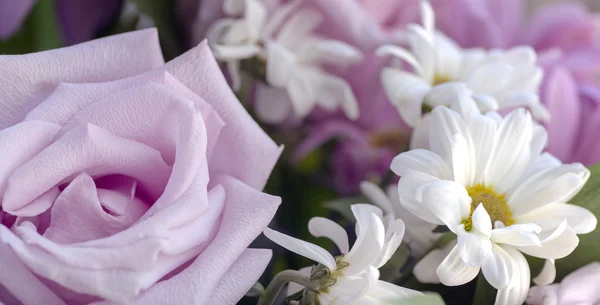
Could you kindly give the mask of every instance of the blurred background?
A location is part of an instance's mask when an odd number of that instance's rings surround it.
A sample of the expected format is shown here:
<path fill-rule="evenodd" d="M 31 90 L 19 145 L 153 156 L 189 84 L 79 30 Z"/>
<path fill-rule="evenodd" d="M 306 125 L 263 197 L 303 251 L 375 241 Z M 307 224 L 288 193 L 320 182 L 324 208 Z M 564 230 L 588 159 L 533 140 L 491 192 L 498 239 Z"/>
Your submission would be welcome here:
<path fill-rule="evenodd" d="M 201 1 L 181 0 L 105 0 L 101 1 L 83 0 L 0 0 L 0 54 L 21 54 L 51 49 L 74 44 L 96 38 L 149 27 L 158 27 L 160 34 L 161 41 L 166 61 L 182 53 L 191 46 L 191 42 L 187 39 L 190 33 L 190 19 L 194 18 Z M 530 11 L 541 5 L 558 2 L 562 0 L 523 0 L 528 2 Z M 591 10 L 600 11 L 600 0 L 575 0 L 569 2 L 584 2 Z"/>
<path fill-rule="evenodd" d="M 97 38 L 155 26 L 158 29 L 164 56 L 167 61 L 181 54 L 194 45 L 202 35 L 192 34 L 193 19 L 203 13 L 198 10 L 203 0 L 25 0 L 0 0 L 0 54 L 22 54 L 52 49 L 75 44 Z M 331 159 L 334 143 L 328 142 L 296 164 L 280 161 L 273 173 L 265 191 L 283 197 L 283 203 L 271 227 L 317 244 L 331 249 L 330 242 L 312 238 L 308 233 L 306 227 L 308 220 L 314 216 L 328 216 L 351 228 L 354 225 L 346 220 L 343 209 L 337 207 L 363 201 L 357 197 L 347 197 L 339 199 L 344 194 L 333 187 L 331 181 L 326 176 L 313 174 L 328 167 L 322 164 Z M 281 270 L 290 268 L 295 269 L 309 265 L 307 260 L 288 252 L 284 252 L 281 247 L 273 247 L 272 243 L 259 238 L 253 246 L 274 248 L 274 260 L 261 281 L 266 284 L 272 275 Z M 282 160 L 291 160 L 289 142 L 299 141 L 294 133 L 285 133 L 266 125 L 262 127 L 279 143 L 285 143 L 288 149 L 284 153 Z M 522 0 L 527 2 L 530 14 L 541 6 L 556 2 L 566 2 L 559 0 Z M 600 0 L 582 0 L 573 2 L 583 2 L 591 10 L 600 11 Z M 390 176 L 384 176 L 376 182 L 381 185 L 388 185 Z M 255 304 L 256 300 L 248 299 L 243 304 Z M 219 16 L 204 16 L 209 20 Z M 470 300 L 471 296 L 465 294 L 465 300 Z M 385 170 L 390 169 L 386 163 Z"/>

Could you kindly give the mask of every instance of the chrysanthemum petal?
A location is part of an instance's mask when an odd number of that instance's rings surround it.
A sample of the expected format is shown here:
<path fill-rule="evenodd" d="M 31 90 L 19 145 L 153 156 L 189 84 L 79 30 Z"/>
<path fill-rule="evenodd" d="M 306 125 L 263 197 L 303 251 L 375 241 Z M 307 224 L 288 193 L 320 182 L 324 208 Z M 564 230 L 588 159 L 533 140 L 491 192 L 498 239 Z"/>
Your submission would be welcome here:
<path fill-rule="evenodd" d="M 491 285 L 497 289 L 504 288 L 508 286 L 512 278 L 515 274 L 512 258 L 508 252 L 503 248 L 494 244 L 492 247 L 492 255 L 489 256 L 487 260 L 483 262 L 482 271 L 486 279 Z"/>
<path fill-rule="evenodd" d="M 469 144 L 472 141 L 465 122 L 458 113 L 445 107 L 437 107 L 432 111 L 429 135 L 429 144 L 430 150 L 438 155 L 449 164 L 452 164 L 452 142 L 455 134 L 461 134 Z"/>
<path fill-rule="evenodd" d="M 466 186 L 474 184 L 474 180 L 476 169 L 476 163 L 474 147 L 468 143 L 464 136 L 459 134 L 455 134 L 452 140 L 452 165 L 454 181 L 458 183 Z"/>
<path fill-rule="evenodd" d="M 384 246 L 385 230 L 381 217 L 381 210 L 372 205 L 366 204 L 356 204 L 351 207 L 354 215 L 357 220 L 356 231 L 357 235 L 357 239 L 349 252 L 344 256 L 344 260 L 350 264 L 344 270 L 345 274 L 349 275 L 353 275 L 365 270 L 368 266 L 373 265 L 379 256 Z"/>
<path fill-rule="evenodd" d="M 536 285 L 548 285 L 554 282 L 554 281 L 556 277 L 556 273 L 555 260 L 551 259 L 546 260 L 543 267 L 539 274 L 532 280 Z"/>
<path fill-rule="evenodd" d="M 518 251 L 512 247 L 504 247 L 505 251 L 509 254 L 514 269 L 513 273 L 514 275 L 509 286 L 504 288 L 499 289 L 496 298 L 495 305 L 518 305 L 523 304 L 527 296 L 530 284 L 530 271 L 529 266 L 524 256 Z"/>
<path fill-rule="evenodd" d="M 395 219 L 387 226 L 386 231 L 386 239 L 381 251 L 377 259 L 377 260 L 372 264 L 378 268 L 382 267 L 392 256 L 396 251 L 400 245 L 403 239 L 405 232 L 405 226 L 404 222 L 400 219 Z"/>
<path fill-rule="evenodd" d="M 329 270 L 333 271 L 336 270 L 337 266 L 335 259 L 328 251 L 316 245 L 278 232 L 269 228 L 265 228 L 263 232 L 269 239 L 281 246 L 293 252 L 308 258 L 326 266 Z"/>
<path fill-rule="evenodd" d="M 461 257 L 466 264 L 470 266 L 477 267 L 481 266 L 484 261 L 491 255 L 492 249 L 492 244 L 489 238 L 476 230 L 472 230 L 469 232 L 465 231 L 464 225 L 458 225 L 457 234 L 457 239 L 458 241 L 457 246 Z"/>
<path fill-rule="evenodd" d="M 542 231 L 548 231 L 556 228 L 566 219 L 568 224 L 576 234 L 584 234 L 592 232 L 597 227 L 597 218 L 593 213 L 586 209 L 575 205 L 564 203 L 555 203 L 534 210 L 530 212 L 515 218 L 516 222 L 521 223 L 531 223 L 539 225 Z"/>
<path fill-rule="evenodd" d="M 492 185 L 497 192 L 503 193 L 518 181 L 517 180 L 525 170 L 531 158 L 530 154 L 533 123 L 530 115 L 524 109 L 517 109 L 510 113 L 507 117 L 503 119 L 498 128 L 496 141 L 484 174 L 484 183 L 487 185 Z"/>
<path fill-rule="evenodd" d="M 528 255 L 548 259 L 558 259 L 563 258 L 570 254 L 577 246 L 579 242 L 579 239 L 573 229 L 567 225 L 567 221 L 565 219 L 554 232 L 542 232 L 539 237 L 548 236 L 542 239 L 541 246 L 535 246 L 517 247 L 518 250 Z"/>
<path fill-rule="evenodd" d="M 561 165 L 553 168 L 548 168 L 528 177 L 509 195 L 508 202 L 514 215 L 519 216 L 551 203 L 560 202 L 566 202 L 580 190 L 588 179 L 590 174 L 589 170 L 580 164 Z"/>
<path fill-rule="evenodd" d="M 335 222 L 326 218 L 320 217 L 314 217 L 309 220 L 308 227 L 309 231 L 313 236 L 318 237 L 325 237 L 331 240 L 338 248 L 342 254 L 348 253 L 349 249 L 349 243 L 348 236 L 344 228 Z"/>
<path fill-rule="evenodd" d="M 502 228 L 498 228 L 492 231 L 491 239 L 494 243 L 501 244 L 506 244 L 514 246 L 540 246 L 541 242 L 536 234 L 529 230 L 524 230 L 528 228 L 520 228 L 519 225 L 513 225 L 511 226 Z"/>
<path fill-rule="evenodd" d="M 402 119 L 411 126 L 415 126 L 421 117 L 421 110 L 423 99 L 431 87 L 425 80 L 412 74 L 396 68 L 383 68 L 381 74 L 381 78 L 382 84 L 391 103 L 396 106 Z"/>
<path fill-rule="evenodd" d="M 422 186 L 435 181 L 441 181 L 437 177 L 413 170 L 407 170 L 402 176 L 398 184 L 398 191 L 400 203 L 409 211 L 420 218 L 431 223 L 440 225 L 445 224 L 439 218 L 428 209 L 419 201 L 416 198 L 416 190 Z"/>
<path fill-rule="evenodd" d="M 382 209 L 385 215 L 395 215 L 394 206 L 387 194 L 380 188 L 375 184 L 369 181 L 362 181 L 360 187 L 361 193 L 371 201 L 371 203 L 377 206 Z"/>
<path fill-rule="evenodd" d="M 423 75 L 423 68 L 415 57 L 410 52 L 405 49 L 398 47 L 394 45 L 383 45 L 376 50 L 376 54 L 380 56 L 391 55 L 396 57 L 404 61 L 410 65 L 415 71 L 419 75 Z"/>
<path fill-rule="evenodd" d="M 477 181 L 481 181 L 483 178 L 484 172 L 493 148 L 495 138 L 498 125 L 496 121 L 486 116 L 483 116 L 477 113 L 471 113 L 466 119 L 468 128 L 471 135 L 474 146 L 475 154 L 474 158 L 476 163 L 475 177 L 473 178 Z"/>
<path fill-rule="evenodd" d="M 442 284 L 449 286 L 456 286 L 465 284 L 475 278 L 479 272 L 480 268 L 478 267 L 472 267 L 466 264 L 462 259 L 459 254 L 458 246 L 455 246 L 438 267 L 436 272 Z"/>
<path fill-rule="evenodd" d="M 463 186 L 453 181 L 437 181 L 424 185 L 416 190 L 416 199 L 421 202 L 426 207 L 452 231 L 456 233 L 456 229 L 462 220 L 468 218 L 470 213 L 470 209 L 471 199 Z"/>
<path fill-rule="evenodd" d="M 399 155 L 394 158 L 390 167 L 398 176 L 403 177 L 408 170 L 421 172 L 442 179 L 449 179 L 452 177 L 452 173 L 447 163 L 438 155 L 428 150 L 422 149 L 414 149 Z"/>
<path fill-rule="evenodd" d="M 419 261 L 415 266 L 413 270 L 413 274 L 418 281 L 422 283 L 433 284 L 439 284 L 440 280 L 436 272 L 438 267 L 450 252 L 456 245 L 456 241 L 452 241 L 442 248 L 438 249 L 434 249 L 429 252 L 422 258 Z"/>

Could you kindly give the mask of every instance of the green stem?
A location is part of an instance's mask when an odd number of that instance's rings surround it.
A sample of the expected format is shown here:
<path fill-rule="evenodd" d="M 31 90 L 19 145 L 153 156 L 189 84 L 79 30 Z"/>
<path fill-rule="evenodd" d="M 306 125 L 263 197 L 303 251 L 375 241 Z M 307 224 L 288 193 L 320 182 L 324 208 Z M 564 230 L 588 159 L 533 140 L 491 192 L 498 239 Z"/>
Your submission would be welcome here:
<path fill-rule="evenodd" d="M 276 275 L 270 283 L 261 297 L 258 302 L 258 305 L 273 305 L 282 289 L 287 283 L 291 282 L 299 284 L 305 287 L 309 285 L 310 281 L 308 276 L 298 271 L 294 270 L 285 270 Z"/>

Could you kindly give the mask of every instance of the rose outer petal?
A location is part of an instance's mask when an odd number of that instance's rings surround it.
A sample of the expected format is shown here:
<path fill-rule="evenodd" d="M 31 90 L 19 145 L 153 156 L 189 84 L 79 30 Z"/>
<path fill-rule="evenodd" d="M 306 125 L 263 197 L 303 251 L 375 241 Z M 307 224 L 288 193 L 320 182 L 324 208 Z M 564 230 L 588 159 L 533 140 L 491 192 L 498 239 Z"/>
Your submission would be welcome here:
<path fill-rule="evenodd" d="M 80 83 L 87 82 L 100 82 L 118 79 L 142 73 L 164 64 L 160 49 L 156 29 L 150 29 L 100 39 L 65 48 L 30 54 L 13 56 L 13 55 L 0 56 L 0 124 L 0 129 L 16 124 L 32 109 L 51 93 L 58 84 L 62 82 Z"/>
<path fill-rule="evenodd" d="M 191 265 L 170 279 L 157 283 L 135 300 L 134 305 L 185 304 L 212 304 L 211 300 L 225 300 L 228 291 L 222 289 L 243 283 L 238 289 L 251 286 L 266 265 L 261 263 L 259 268 L 241 275 L 236 279 L 237 283 L 230 282 L 232 274 L 228 270 L 236 267 L 236 261 L 245 250 L 248 245 L 260 234 L 274 216 L 281 199 L 261 192 L 251 188 L 235 178 L 224 176 L 215 181 L 226 189 L 226 200 L 220 227 L 214 239 L 194 261 Z M 227 297 L 232 299 L 239 295 L 239 291 Z"/>
<path fill-rule="evenodd" d="M 181 82 L 211 105 L 217 112 L 226 124 L 222 131 L 214 152 L 214 157 L 211 161 L 212 170 L 210 175 L 228 174 L 234 176 L 252 187 L 259 189 L 263 188 L 283 148 L 276 145 L 252 118 L 247 112 L 231 90 L 211 52 L 205 40 L 196 47 L 166 64 L 165 69 Z"/>

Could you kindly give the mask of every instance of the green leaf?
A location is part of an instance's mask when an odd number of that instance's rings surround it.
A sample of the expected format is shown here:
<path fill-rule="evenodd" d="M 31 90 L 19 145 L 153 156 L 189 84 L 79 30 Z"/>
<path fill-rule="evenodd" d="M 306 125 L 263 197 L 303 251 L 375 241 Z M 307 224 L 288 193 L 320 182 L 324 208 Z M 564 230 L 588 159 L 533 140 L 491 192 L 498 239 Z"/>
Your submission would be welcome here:
<path fill-rule="evenodd" d="M 323 150 L 316 149 L 310 153 L 305 156 L 298 164 L 296 168 L 301 173 L 305 174 L 309 174 L 314 173 L 318 171 L 322 163 L 324 158 L 325 158 Z"/>
<path fill-rule="evenodd" d="M 600 230 L 597 229 L 589 234 L 579 235 L 579 245 L 572 254 L 562 259 L 556 260 L 557 277 L 555 281 L 560 281 L 568 274 L 592 262 L 600 261 Z M 600 214 L 600 163 L 589 167 L 591 175 L 584 188 L 580 191 L 576 197 L 569 201 L 569 203 L 583 207 L 591 211 L 597 218 Z"/>
<path fill-rule="evenodd" d="M 448 227 L 444 225 L 439 225 L 431 232 L 438 233 L 445 233 L 450 231 Z"/>
<path fill-rule="evenodd" d="M 444 301 L 438 294 L 432 293 L 425 293 L 424 295 L 393 301 L 388 304 L 392 305 L 445 305 Z"/>
<path fill-rule="evenodd" d="M 54 2 L 49 0 L 42 0 L 37 3 L 31 13 L 35 21 L 33 25 L 36 35 L 35 45 L 36 51 L 48 50 L 60 47 L 62 45 L 57 22 Z"/>
<path fill-rule="evenodd" d="M 475 295 L 473 299 L 473 304 L 480 305 L 494 305 L 495 301 L 497 290 L 490 285 L 484 277 L 482 273 L 480 273 L 477 278 L 476 288 Z"/>
<path fill-rule="evenodd" d="M 19 30 L 8 41 L 0 41 L 0 54 L 21 54 L 42 51 L 51 49 L 61 47 L 62 43 L 59 31 L 56 15 L 55 6 L 53 0 L 40 0 L 32 9 Z"/>

